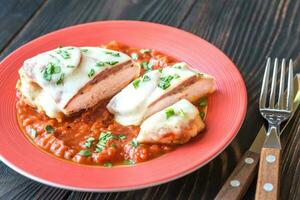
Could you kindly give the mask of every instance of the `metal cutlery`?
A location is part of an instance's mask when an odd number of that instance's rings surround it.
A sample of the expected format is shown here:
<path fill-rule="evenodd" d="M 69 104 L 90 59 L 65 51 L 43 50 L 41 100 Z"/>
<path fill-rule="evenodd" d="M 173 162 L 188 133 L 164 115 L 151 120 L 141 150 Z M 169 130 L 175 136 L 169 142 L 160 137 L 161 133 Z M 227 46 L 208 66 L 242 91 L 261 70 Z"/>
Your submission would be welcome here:
<path fill-rule="evenodd" d="M 237 199 L 241 199 L 249 187 L 257 171 L 257 167 L 260 157 L 260 153 L 264 143 L 266 136 L 266 129 L 262 126 L 251 146 L 247 152 L 241 158 L 233 171 L 226 181 L 217 195 L 215 199 L 219 200 L 224 199 L 230 199 L 234 200 Z M 292 116 L 300 104 L 300 74 L 298 74 L 294 77 L 293 82 L 294 93 L 293 100 L 294 98 Z M 290 117 L 288 121 L 285 125 L 280 134 L 284 131 L 290 122 L 291 118 Z M 270 60 L 268 63 L 270 69 Z"/>
<path fill-rule="evenodd" d="M 279 177 L 280 157 L 281 145 L 279 136 L 281 123 L 285 121 L 290 117 L 292 113 L 293 99 L 293 64 L 291 59 L 289 62 L 289 67 L 287 85 L 287 89 L 286 102 L 284 101 L 285 69 L 286 64 L 284 59 L 282 60 L 281 65 L 281 70 L 279 90 L 278 99 L 278 104 L 279 105 L 275 106 L 276 85 L 277 79 L 278 64 L 278 60 L 276 57 L 274 64 L 273 75 L 269 103 L 268 107 L 266 104 L 268 92 L 268 86 L 270 71 L 271 60 L 269 57 L 265 71 L 259 104 L 259 108 L 262 115 L 268 122 L 269 126 L 266 138 L 263 147 L 261 151 L 259 169 L 256 191 L 255 199 L 258 200 L 274 199 L 278 199 L 279 195 Z"/>

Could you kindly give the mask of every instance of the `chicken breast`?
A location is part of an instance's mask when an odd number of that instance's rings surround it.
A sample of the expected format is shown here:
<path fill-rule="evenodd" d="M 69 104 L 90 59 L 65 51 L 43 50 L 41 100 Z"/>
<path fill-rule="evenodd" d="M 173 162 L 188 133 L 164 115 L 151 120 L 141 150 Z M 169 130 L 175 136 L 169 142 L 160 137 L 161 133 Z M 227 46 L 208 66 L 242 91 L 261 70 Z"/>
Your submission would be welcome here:
<path fill-rule="evenodd" d="M 40 54 L 25 61 L 22 67 L 19 71 L 20 76 L 20 80 L 17 86 L 25 100 L 31 105 L 37 107 L 45 112 L 49 117 L 56 118 L 62 113 L 65 115 L 69 115 L 73 113 L 93 106 L 103 99 L 111 97 L 118 92 L 139 75 L 140 70 L 138 65 L 132 62 L 130 57 L 123 53 L 102 48 L 96 47 L 63 47 Z"/>
<path fill-rule="evenodd" d="M 198 109 L 186 99 L 183 99 L 170 106 L 161 111 L 156 113 L 148 118 L 142 123 L 140 131 L 137 137 L 137 141 L 140 143 L 163 144 L 182 144 L 188 142 L 191 138 L 196 136 L 199 132 L 205 128 L 205 125 L 201 119 L 199 113 Z"/>
<path fill-rule="evenodd" d="M 204 96 L 206 96 L 212 93 L 216 90 L 216 86 L 214 77 L 194 70 L 189 69 L 186 63 L 177 63 L 175 65 L 158 70 L 150 71 L 143 76 L 135 80 L 120 92 L 112 98 L 107 107 L 110 112 L 114 115 L 117 122 L 123 125 L 140 125 L 144 119 L 157 112 L 171 105 L 184 98 L 192 102 Z"/>

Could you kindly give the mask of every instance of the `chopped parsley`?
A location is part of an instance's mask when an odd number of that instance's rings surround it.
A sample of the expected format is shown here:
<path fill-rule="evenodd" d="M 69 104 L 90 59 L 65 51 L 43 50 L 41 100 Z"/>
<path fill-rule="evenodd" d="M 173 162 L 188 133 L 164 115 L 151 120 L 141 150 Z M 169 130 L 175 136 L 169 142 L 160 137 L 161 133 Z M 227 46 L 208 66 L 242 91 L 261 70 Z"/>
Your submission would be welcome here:
<path fill-rule="evenodd" d="M 174 76 L 170 75 L 168 75 L 168 76 L 160 78 L 160 80 L 158 86 L 159 87 L 164 90 L 165 90 L 171 86 L 171 80 L 175 79 L 174 78 Z"/>
<path fill-rule="evenodd" d="M 37 134 L 37 131 L 34 129 L 30 129 L 30 135 L 34 138 L 36 138 Z"/>
<path fill-rule="evenodd" d="M 106 162 L 102 165 L 105 167 L 109 167 L 109 168 L 113 166 L 114 165 L 110 162 Z"/>
<path fill-rule="evenodd" d="M 178 115 L 182 117 L 185 117 L 185 113 L 181 108 L 178 112 Z"/>
<path fill-rule="evenodd" d="M 137 89 L 138 88 L 140 83 L 140 79 L 135 79 L 132 84 L 133 84 L 134 88 Z"/>
<path fill-rule="evenodd" d="M 120 62 L 116 61 L 106 61 L 108 62 L 104 62 L 109 65 L 114 65 Z"/>
<path fill-rule="evenodd" d="M 135 138 L 131 141 L 131 146 L 135 148 L 138 146 L 139 146 L 139 144 Z"/>
<path fill-rule="evenodd" d="M 95 138 L 91 137 L 90 137 L 85 141 L 84 146 L 87 146 L 85 147 L 90 148 L 92 144 L 95 140 Z"/>
<path fill-rule="evenodd" d="M 59 85 L 63 83 L 64 81 L 64 73 L 61 73 L 59 80 L 57 80 L 56 84 Z"/>
<path fill-rule="evenodd" d="M 151 79 L 148 75 L 144 75 L 142 80 L 144 81 L 142 82 L 146 82 L 151 80 Z"/>
<path fill-rule="evenodd" d="M 201 106 L 202 107 L 207 105 L 207 99 L 205 98 L 201 98 L 199 101 L 199 106 Z"/>
<path fill-rule="evenodd" d="M 81 49 L 81 51 L 85 53 L 88 52 L 88 49 Z"/>
<path fill-rule="evenodd" d="M 148 53 L 152 50 L 148 49 L 140 49 L 140 51 L 143 55 L 144 53 Z"/>
<path fill-rule="evenodd" d="M 43 78 L 47 81 L 51 81 L 52 80 L 52 76 L 53 74 L 57 74 L 61 72 L 61 67 L 57 65 L 56 65 L 53 63 L 49 63 L 43 71 L 42 69 L 43 74 Z"/>
<path fill-rule="evenodd" d="M 67 68 L 75 68 L 75 66 L 73 65 L 67 65 Z"/>
<path fill-rule="evenodd" d="M 104 149 L 106 145 L 109 140 L 114 138 L 113 134 L 110 132 L 101 132 L 100 137 L 99 135 L 99 140 L 96 146 L 95 152 L 100 152 Z"/>
<path fill-rule="evenodd" d="M 84 156 L 86 157 L 91 156 L 91 152 L 88 150 L 81 150 L 79 153 L 79 155 Z"/>
<path fill-rule="evenodd" d="M 54 128 L 50 125 L 46 125 L 45 127 L 45 131 L 48 133 L 53 133 L 54 132 Z"/>
<path fill-rule="evenodd" d="M 121 140 L 125 140 L 127 138 L 126 135 L 122 134 L 120 134 L 119 136 L 118 134 L 118 139 Z"/>
<path fill-rule="evenodd" d="M 120 57 L 120 53 L 116 52 L 114 52 L 106 51 L 105 53 L 109 55 L 111 55 L 115 57 Z"/>
<path fill-rule="evenodd" d="M 152 64 L 145 61 L 144 60 L 141 64 L 145 71 L 147 72 L 152 71 Z"/>
<path fill-rule="evenodd" d="M 168 108 L 165 110 L 166 118 L 168 119 L 174 115 L 175 115 L 175 112 L 173 108 Z"/>
<path fill-rule="evenodd" d="M 125 160 L 124 159 L 123 164 L 128 165 L 134 165 L 136 163 L 132 160 Z"/>
<path fill-rule="evenodd" d="M 137 60 L 138 60 L 139 56 L 137 53 L 132 53 L 131 55 L 132 59 Z"/>
<path fill-rule="evenodd" d="M 96 65 L 97 67 L 101 67 L 105 66 L 105 63 L 100 61 L 101 62 L 97 62 Z"/>
<path fill-rule="evenodd" d="M 90 69 L 89 74 L 88 72 L 88 76 L 89 78 L 95 75 L 95 70 L 94 69 Z"/>
<path fill-rule="evenodd" d="M 173 67 L 177 69 L 182 69 L 182 66 L 181 65 L 177 65 Z"/>
<path fill-rule="evenodd" d="M 203 120 L 205 117 L 205 113 L 202 111 L 201 110 L 200 115 L 201 119 Z"/>
<path fill-rule="evenodd" d="M 198 72 L 196 72 L 197 77 L 199 78 L 203 76 L 203 74 Z"/>
<path fill-rule="evenodd" d="M 162 73 L 163 69 L 164 68 L 162 68 L 158 69 L 159 72 Z"/>
<path fill-rule="evenodd" d="M 181 77 L 177 74 L 175 74 L 173 75 L 174 79 L 177 79 Z"/>
<path fill-rule="evenodd" d="M 70 56 L 69 52 L 65 50 L 60 49 L 55 52 L 61 56 L 61 57 L 65 59 L 69 59 L 70 57 Z"/>

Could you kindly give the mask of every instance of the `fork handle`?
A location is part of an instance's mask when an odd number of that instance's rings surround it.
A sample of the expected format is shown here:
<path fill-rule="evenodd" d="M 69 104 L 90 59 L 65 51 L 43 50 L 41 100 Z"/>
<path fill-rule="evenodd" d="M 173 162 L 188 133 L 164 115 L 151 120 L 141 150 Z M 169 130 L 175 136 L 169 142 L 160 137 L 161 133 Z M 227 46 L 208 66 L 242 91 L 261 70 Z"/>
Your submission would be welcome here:
<path fill-rule="evenodd" d="M 239 161 L 235 168 L 224 184 L 219 192 L 215 198 L 215 200 L 238 200 L 242 199 L 245 193 L 248 189 L 253 179 L 256 174 L 259 160 L 259 154 L 248 150 L 242 157 Z"/>
<path fill-rule="evenodd" d="M 279 198 L 279 178 L 280 156 L 280 149 L 278 148 L 269 148 L 263 147 L 261 152 L 259 168 L 258 178 L 256 190 L 255 200 L 268 200 L 270 199 L 275 200 Z"/>

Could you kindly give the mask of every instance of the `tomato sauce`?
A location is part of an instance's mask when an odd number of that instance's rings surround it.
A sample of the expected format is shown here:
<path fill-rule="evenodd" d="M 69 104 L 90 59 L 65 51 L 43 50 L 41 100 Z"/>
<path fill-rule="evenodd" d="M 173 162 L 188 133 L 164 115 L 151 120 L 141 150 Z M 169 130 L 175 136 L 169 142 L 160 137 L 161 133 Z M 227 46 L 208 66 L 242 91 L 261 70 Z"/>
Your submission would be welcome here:
<path fill-rule="evenodd" d="M 123 164 L 130 165 L 152 159 L 168 152 L 176 148 L 176 146 L 151 144 L 137 144 L 134 139 L 139 132 L 139 126 L 122 126 L 113 120 L 113 115 L 109 113 L 106 107 L 108 100 L 101 102 L 93 108 L 78 113 L 61 121 L 47 117 L 44 112 L 39 112 L 34 108 L 28 105 L 18 98 L 17 105 L 17 117 L 21 128 L 25 135 L 37 146 L 49 153 L 61 158 L 82 164 L 93 165 L 103 165 L 107 167 Z M 151 63 L 152 69 L 156 69 L 168 66 L 176 62 L 176 60 L 155 50 L 133 48 L 113 41 L 102 47 L 123 52 L 133 57 L 143 66 L 143 63 Z M 145 70 L 142 67 L 142 72 Z"/>

